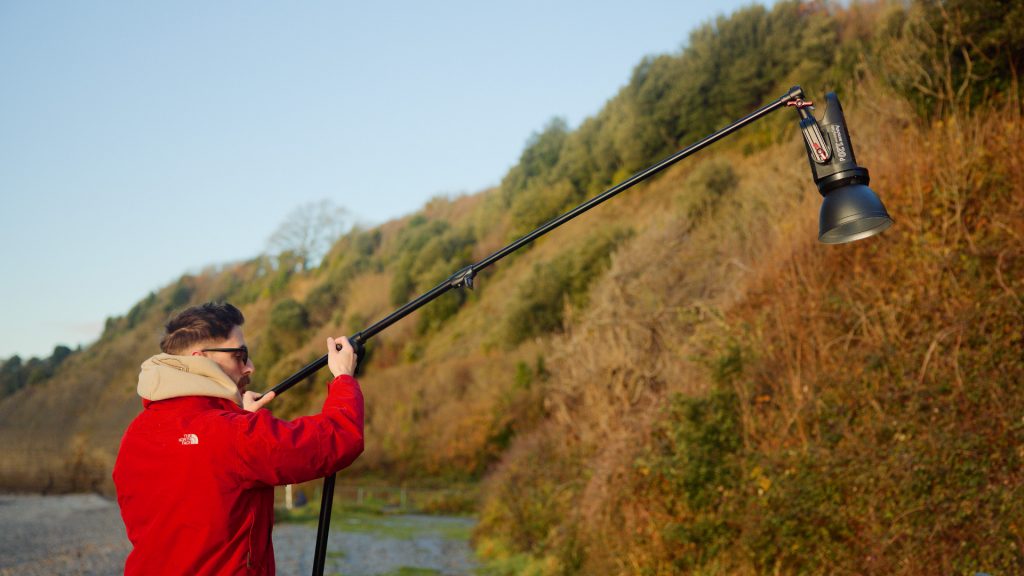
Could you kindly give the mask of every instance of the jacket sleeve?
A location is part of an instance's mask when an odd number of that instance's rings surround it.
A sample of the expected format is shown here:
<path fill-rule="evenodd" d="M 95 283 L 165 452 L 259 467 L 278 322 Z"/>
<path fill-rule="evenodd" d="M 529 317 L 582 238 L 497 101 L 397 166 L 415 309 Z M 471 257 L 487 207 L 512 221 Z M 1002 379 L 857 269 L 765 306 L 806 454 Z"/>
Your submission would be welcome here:
<path fill-rule="evenodd" d="M 242 483 L 248 486 L 278 485 L 305 482 L 330 475 L 351 464 L 363 452 L 364 404 L 362 393 L 357 380 L 350 376 L 338 376 L 329 385 L 328 394 L 320 414 L 298 418 L 291 421 L 277 419 L 267 410 L 250 413 L 232 414 L 238 458 L 236 469 Z"/>

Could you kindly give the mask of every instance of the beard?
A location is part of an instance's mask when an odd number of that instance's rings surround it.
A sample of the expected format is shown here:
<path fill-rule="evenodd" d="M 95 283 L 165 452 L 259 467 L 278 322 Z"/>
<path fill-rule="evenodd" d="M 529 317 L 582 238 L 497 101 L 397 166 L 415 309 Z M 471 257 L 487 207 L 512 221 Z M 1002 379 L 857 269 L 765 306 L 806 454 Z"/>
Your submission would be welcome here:
<path fill-rule="evenodd" d="M 240 377 L 237 383 L 238 388 L 240 393 L 244 393 L 250 383 L 250 378 L 247 374 Z"/>

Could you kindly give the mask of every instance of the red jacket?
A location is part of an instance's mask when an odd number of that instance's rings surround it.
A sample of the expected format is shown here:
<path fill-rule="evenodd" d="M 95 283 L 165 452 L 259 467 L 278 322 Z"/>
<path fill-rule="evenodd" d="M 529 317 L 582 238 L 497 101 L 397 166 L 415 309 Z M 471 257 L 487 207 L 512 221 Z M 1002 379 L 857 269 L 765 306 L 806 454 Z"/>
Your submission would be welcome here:
<path fill-rule="evenodd" d="M 345 375 L 332 381 L 321 414 L 286 421 L 275 418 L 265 409 L 252 414 L 237 406 L 217 366 L 206 358 L 159 355 L 144 364 L 139 387 L 145 409 L 126 429 L 113 473 L 121 514 L 134 548 L 126 560 L 125 573 L 129 575 L 275 574 L 272 540 L 274 486 L 308 481 L 334 473 L 352 463 L 363 450 L 363 399 L 357 380 Z M 212 380 L 208 396 L 194 394 L 205 385 L 201 379 Z M 174 390 L 186 390 L 193 395 L 174 397 Z M 149 364 L 148 390 L 143 390 Z"/>

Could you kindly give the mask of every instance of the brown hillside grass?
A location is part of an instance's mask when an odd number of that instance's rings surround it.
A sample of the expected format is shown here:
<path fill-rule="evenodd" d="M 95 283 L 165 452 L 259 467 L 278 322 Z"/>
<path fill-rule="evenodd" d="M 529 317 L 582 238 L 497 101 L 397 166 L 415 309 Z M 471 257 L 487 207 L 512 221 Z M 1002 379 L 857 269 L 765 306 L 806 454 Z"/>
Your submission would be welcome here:
<path fill-rule="evenodd" d="M 84 491 L 113 492 L 110 474 L 116 449 L 125 426 L 142 406 L 134 394 L 139 364 L 151 342 L 140 340 L 134 334 L 124 334 L 110 340 L 95 354 L 76 355 L 70 359 L 57 378 L 21 390 L 0 404 L 0 432 L 4 439 L 0 452 L 0 474 L 7 489 L 53 492 Z M 137 327 L 137 332 L 145 334 L 159 333 L 159 322 L 149 321 Z"/>
<path fill-rule="evenodd" d="M 698 222 L 664 213 L 616 255 L 612 269 L 595 290 L 591 306 L 554 345 L 546 425 L 514 445 L 491 480 L 479 536 L 504 540 L 563 569 L 584 573 L 651 574 L 930 574 L 982 570 L 1011 573 L 1024 569 L 1024 540 L 1019 524 L 1024 481 L 1020 384 L 1024 379 L 1021 327 L 1024 323 L 1024 195 L 1020 106 L 1016 101 L 922 126 L 896 101 L 868 89 L 845 104 L 859 155 L 897 223 L 893 229 L 868 241 L 839 246 L 817 245 L 813 217 L 818 200 L 808 193 L 802 151 L 783 145 L 744 161 L 738 187 Z M 673 421 L 664 420 L 676 393 L 695 400 L 717 393 L 736 398 L 742 445 L 717 454 L 731 472 L 710 501 L 698 491 L 690 498 L 670 486 L 687 470 L 678 453 L 657 452 L 654 443 Z M 529 466 L 540 457 L 549 462 L 543 469 Z M 546 503 L 542 511 L 529 507 L 533 500 Z"/>

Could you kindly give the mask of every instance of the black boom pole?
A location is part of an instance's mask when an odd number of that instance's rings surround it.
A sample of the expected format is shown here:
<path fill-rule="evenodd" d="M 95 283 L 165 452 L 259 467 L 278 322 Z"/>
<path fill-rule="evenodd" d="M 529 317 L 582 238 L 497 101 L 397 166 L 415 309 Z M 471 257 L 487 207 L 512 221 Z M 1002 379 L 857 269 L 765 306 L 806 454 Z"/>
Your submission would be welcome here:
<path fill-rule="evenodd" d="M 662 171 L 673 164 L 778 109 L 785 107 L 791 102 L 800 102 L 804 94 L 800 87 L 794 87 L 785 95 L 745 117 L 639 172 L 597 196 L 546 223 L 478 262 L 461 269 L 427 292 L 407 303 L 376 323 L 349 337 L 354 346 L 360 345 L 411 313 L 453 289 L 465 286 L 472 289 L 473 279 L 477 273 L 556 228 L 633 186 Z M 316 372 L 327 364 L 327 355 L 315 360 L 271 389 L 279 395 Z"/>
<path fill-rule="evenodd" d="M 554 229 L 696 152 L 780 108 L 795 107 L 800 113 L 802 130 L 816 184 L 826 201 L 822 208 L 820 240 L 829 244 L 854 240 L 878 233 L 893 223 L 881 203 L 867 187 L 868 179 L 867 170 L 856 165 L 841 109 L 834 95 L 828 94 L 828 104 L 823 122 L 824 134 L 807 110 L 812 104 L 803 100 L 803 89 L 796 85 L 780 98 L 720 130 L 644 169 L 595 197 L 546 223 L 478 262 L 460 269 L 432 289 L 402 306 L 387 316 L 348 338 L 357 349 L 371 338 L 423 306 L 451 290 L 463 287 L 471 289 L 477 273 Z M 325 478 L 323 489 L 313 571 L 314 576 L 323 574 L 336 474 Z M 327 364 L 328 356 L 324 355 L 270 389 L 279 395 L 313 374 Z M 837 154 L 832 154 L 831 146 L 839 146 Z M 830 196 L 836 199 L 829 203 Z"/>

